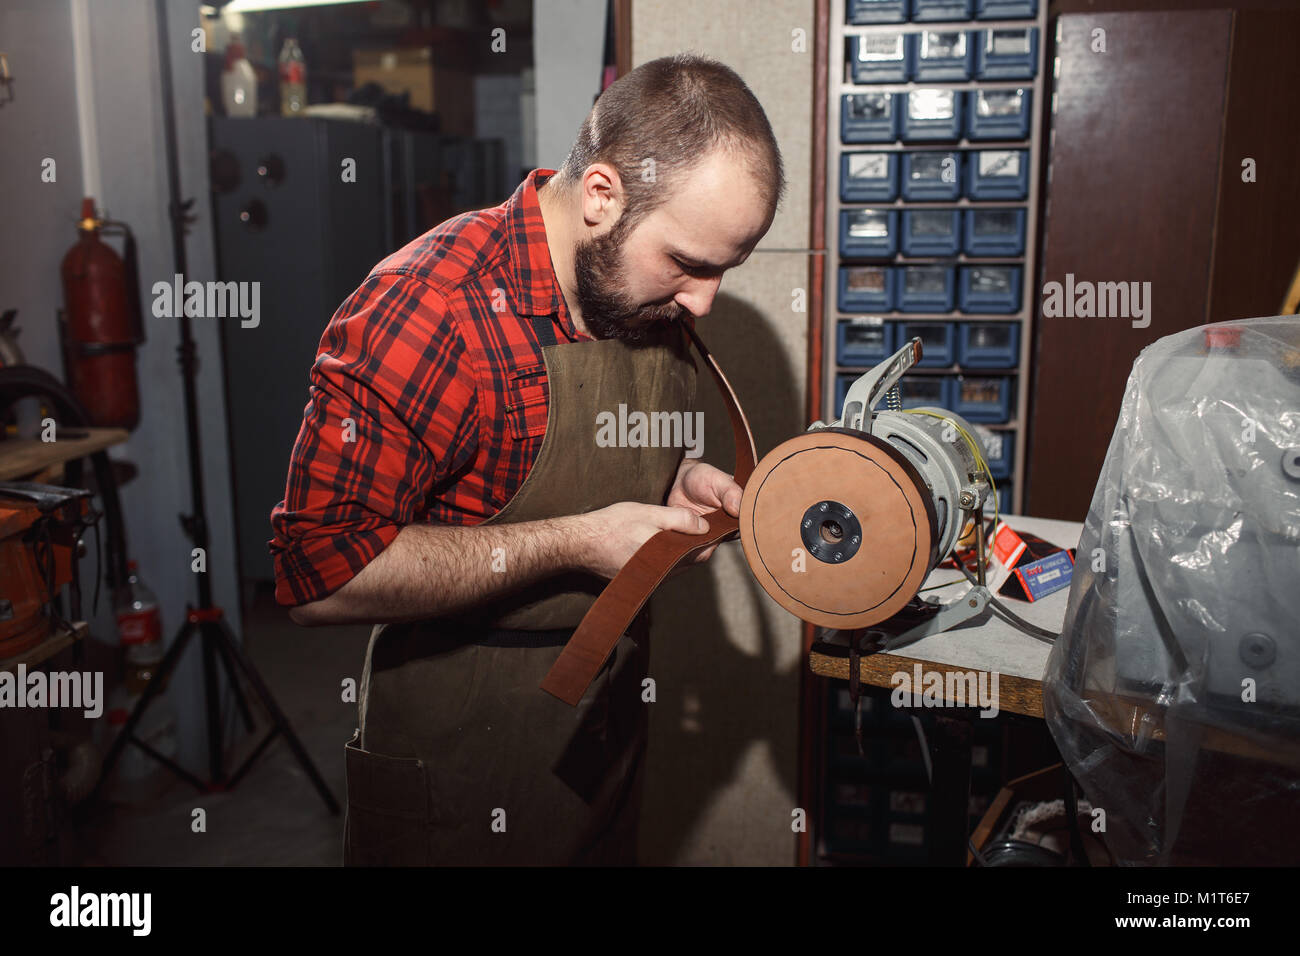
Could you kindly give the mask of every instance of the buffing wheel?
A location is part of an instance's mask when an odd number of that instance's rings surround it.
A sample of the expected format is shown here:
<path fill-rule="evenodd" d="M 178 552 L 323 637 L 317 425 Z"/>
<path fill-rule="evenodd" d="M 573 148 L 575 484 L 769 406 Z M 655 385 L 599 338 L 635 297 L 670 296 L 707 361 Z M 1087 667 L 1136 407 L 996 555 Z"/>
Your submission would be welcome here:
<path fill-rule="evenodd" d="M 936 560 L 937 526 L 933 503 L 921 476 L 904 456 L 888 444 L 862 432 L 840 429 L 819 429 L 788 440 L 764 457 L 746 484 L 740 514 L 740 534 L 746 558 L 755 577 L 774 600 L 801 619 L 826 628 L 849 629 L 872 626 L 893 616 L 916 594 Z"/>

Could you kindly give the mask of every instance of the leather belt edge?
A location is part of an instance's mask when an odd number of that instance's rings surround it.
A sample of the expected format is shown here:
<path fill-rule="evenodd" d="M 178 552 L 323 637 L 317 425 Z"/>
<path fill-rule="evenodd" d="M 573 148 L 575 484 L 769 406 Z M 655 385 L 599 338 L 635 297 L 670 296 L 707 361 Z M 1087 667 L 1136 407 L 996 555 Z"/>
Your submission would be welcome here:
<path fill-rule="evenodd" d="M 577 706 L 627 628 L 664 578 L 690 554 L 739 534 L 739 520 L 718 509 L 703 516 L 710 530 L 700 536 L 665 530 L 647 540 L 597 597 L 541 684 L 541 689 L 570 705 Z M 750 426 L 732 388 L 720 366 L 688 322 L 680 322 L 707 365 L 726 405 L 733 432 L 736 462 L 734 480 L 743 488 L 756 466 L 757 456 Z"/>

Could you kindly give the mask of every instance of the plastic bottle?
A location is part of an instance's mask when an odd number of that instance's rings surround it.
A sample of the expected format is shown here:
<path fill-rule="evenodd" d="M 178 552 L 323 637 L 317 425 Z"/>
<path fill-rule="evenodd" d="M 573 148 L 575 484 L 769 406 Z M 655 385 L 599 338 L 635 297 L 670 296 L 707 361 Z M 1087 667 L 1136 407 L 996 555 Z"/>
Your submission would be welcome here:
<path fill-rule="evenodd" d="M 128 742 L 123 748 L 105 785 L 106 796 L 114 803 L 145 804 L 156 799 L 169 782 L 169 772 L 134 743 Z M 157 695 L 133 730 L 133 736 L 167 758 L 175 759 L 178 748 L 175 712 L 165 695 Z M 100 726 L 100 752 L 105 757 L 141 698 L 140 693 L 132 693 L 126 686 L 120 685 L 110 693 L 105 712 L 105 720 Z"/>
<path fill-rule="evenodd" d="M 285 116 L 301 116 L 307 105 L 306 74 L 306 63 L 295 37 L 287 37 L 283 46 L 279 58 L 279 70 L 281 114 Z"/>
<path fill-rule="evenodd" d="M 131 560 L 128 564 L 128 580 L 116 595 L 115 604 L 120 642 L 124 651 L 126 671 L 125 678 L 128 690 L 132 693 L 143 693 L 144 688 L 157 672 L 164 653 L 159 606 L 153 592 L 139 577 L 137 561 Z"/>
<path fill-rule="evenodd" d="M 150 588 L 144 584 L 139 575 L 137 561 L 131 560 L 127 563 L 128 579 L 115 596 L 115 609 L 120 641 L 124 648 L 161 640 L 161 621 L 156 597 Z"/>
<path fill-rule="evenodd" d="M 128 579 L 114 598 L 117 624 L 125 659 L 125 680 L 110 694 L 106 715 L 106 736 L 102 743 L 104 753 L 121 730 L 151 681 L 156 678 L 163 656 L 163 647 L 160 612 L 156 596 L 140 577 L 136 560 L 128 561 Z M 128 743 L 119 758 L 108 788 L 113 799 L 126 802 L 144 801 L 157 793 L 166 772 L 134 744 Z M 133 735 L 164 756 L 174 759 L 178 749 L 175 712 L 166 696 L 164 682 L 135 729 Z"/>
<path fill-rule="evenodd" d="M 238 34 L 234 34 L 226 50 L 224 67 L 221 78 L 222 99 L 225 115 L 232 117 L 252 117 L 257 115 L 257 85 L 256 76 L 252 66 L 246 57 L 244 48 Z"/>

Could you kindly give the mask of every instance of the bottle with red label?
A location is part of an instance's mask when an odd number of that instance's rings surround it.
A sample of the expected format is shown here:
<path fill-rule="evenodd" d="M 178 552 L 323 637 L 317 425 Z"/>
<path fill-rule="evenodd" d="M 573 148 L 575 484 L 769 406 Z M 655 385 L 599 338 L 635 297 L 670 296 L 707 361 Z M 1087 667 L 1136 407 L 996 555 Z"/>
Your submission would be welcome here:
<path fill-rule="evenodd" d="M 288 37 L 283 46 L 278 61 L 281 107 L 281 115 L 286 116 L 302 116 L 307 104 L 306 75 L 305 59 L 295 37 Z"/>
<path fill-rule="evenodd" d="M 225 115 L 232 117 L 253 117 L 257 115 L 257 83 L 255 71 L 247 58 L 238 34 L 234 34 L 227 49 L 221 79 L 222 99 Z"/>
<path fill-rule="evenodd" d="M 115 610 L 119 635 L 125 658 L 124 682 L 110 693 L 100 740 L 101 752 L 106 753 L 117 734 L 121 732 L 145 691 L 158 673 L 163 657 L 162 629 L 159 607 L 155 594 L 141 579 L 136 560 L 128 561 L 128 579 L 115 595 Z M 167 782 L 157 763 L 132 743 L 123 750 L 107 785 L 106 794 L 115 802 L 146 803 L 157 798 Z M 166 695 L 165 681 L 133 730 L 133 736 L 167 758 L 175 758 L 178 748 L 176 715 Z"/>
<path fill-rule="evenodd" d="M 128 564 L 128 580 L 118 593 L 115 605 L 119 638 L 125 654 L 126 672 L 125 679 L 130 693 L 140 693 L 156 673 L 163 657 L 163 648 L 160 613 L 156 596 L 139 577 L 137 561 L 131 560 Z"/>

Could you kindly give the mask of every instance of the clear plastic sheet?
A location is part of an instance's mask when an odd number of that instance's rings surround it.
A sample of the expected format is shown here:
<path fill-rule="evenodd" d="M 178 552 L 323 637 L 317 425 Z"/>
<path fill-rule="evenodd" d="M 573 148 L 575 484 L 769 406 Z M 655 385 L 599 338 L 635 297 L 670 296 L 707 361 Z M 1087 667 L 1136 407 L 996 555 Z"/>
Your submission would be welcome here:
<path fill-rule="evenodd" d="M 1106 844 L 1119 864 L 1300 864 L 1300 531 L 1300 316 L 1243 320 L 1195 328 L 1161 339 L 1144 350 L 1133 365 L 1119 416 L 1081 537 L 1063 631 L 1051 654 L 1044 683 L 1044 710 L 1054 741 L 1094 807 Z"/>

